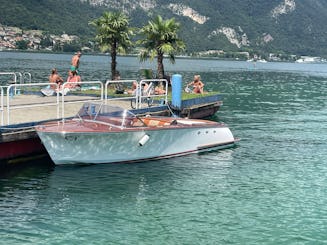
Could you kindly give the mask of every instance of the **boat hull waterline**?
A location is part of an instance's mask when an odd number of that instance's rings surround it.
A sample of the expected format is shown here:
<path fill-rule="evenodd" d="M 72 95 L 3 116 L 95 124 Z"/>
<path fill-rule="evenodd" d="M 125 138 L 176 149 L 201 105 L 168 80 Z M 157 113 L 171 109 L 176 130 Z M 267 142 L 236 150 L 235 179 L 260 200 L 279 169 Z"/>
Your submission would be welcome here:
<path fill-rule="evenodd" d="M 42 132 L 38 131 L 38 134 L 55 164 L 94 163 L 106 163 L 129 162 L 167 158 L 216 149 L 229 147 L 234 145 L 235 140 L 230 131 L 227 127 L 212 127 L 207 128 L 147 130 L 123 132 L 99 132 L 95 133 L 77 132 L 60 132 L 56 133 L 50 132 Z M 150 138 L 143 146 L 139 143 L 146 135 Z"/>

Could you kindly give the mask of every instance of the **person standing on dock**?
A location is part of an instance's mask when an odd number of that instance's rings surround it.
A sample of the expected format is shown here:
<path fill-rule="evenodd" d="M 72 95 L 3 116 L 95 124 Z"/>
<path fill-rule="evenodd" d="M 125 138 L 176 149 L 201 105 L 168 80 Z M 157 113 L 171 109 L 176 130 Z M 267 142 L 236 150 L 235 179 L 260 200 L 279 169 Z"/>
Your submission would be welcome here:
<path fill-rule="evenodd" d="M 70 69 L 72 72 L 75 71 L 78 73 L 79 64 L 80 62 L 80 58 L 82 54 L 79 50 L 78 52 L 76 52 L 74 56 L 72 58 L 71 63 L 71 67 Z"/>

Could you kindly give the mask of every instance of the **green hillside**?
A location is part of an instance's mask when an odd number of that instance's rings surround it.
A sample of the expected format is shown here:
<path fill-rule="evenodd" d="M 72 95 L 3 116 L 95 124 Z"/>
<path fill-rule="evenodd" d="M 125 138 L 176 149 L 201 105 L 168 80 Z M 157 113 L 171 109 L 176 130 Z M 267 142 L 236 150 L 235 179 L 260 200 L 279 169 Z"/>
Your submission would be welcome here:
<path fill-rule="evenodd" d="M 77 0 L 14 0 L 0 0 L 1 11 L 0 18 L 0 24 L 19 27 L 23 29 L 28 29 L 43 30 L 55 34 L 60 34 L 65 33 L 73 35 L 88 36 L 95 35 L 92 29 L 88 24 L 89 20 L 97 17 L 101 14 L 103 10 L 99 8 L 95 8 L 86 3 L 82 3 Z"/>
<path fill-rule="evenodd" d="M 164 18 L 174 17 L 181 25 L 181 38 L 187 43 L 187 53 L 210 50 L 241 51 L 274 52 L 303 55 L 327 56 L 327 27 L 325 23 L 327 16 L 327 0 L 268 0 L 200 0 L 163 0 L 151 1 L 156 3 L 156 7 L 147 10 L 141 8 L 140 1 L 132 0 L 107 0 L 108 4 L 100 6 L 90 5 L 90 1 L 68 0 L 0 0 L 1 8 L 0 23 L 9 26 L 15 26 L 25 29 L 39 29 L 55 34 L 65 33 L 79 36 L 84 39 L 92 39 L 95 31 L 87 24 L 90 20 L 99 17 L 104 10 L 126 10 L 131 19 L 131 25 L 139 27 L 146 23 L 150 17 L 160 13 Z M 187 16 L 177 14 L 171 10 L 169 3 L 186 5 L 196 11 L 199 15 L 207 17 L 206 22 L 202 24 L 198 23 Z M 243 34 L 248 40 L 248 44 L 239 46 L 232 43 L 221 31 L 224 27 L 235 30 L 238 38 L 240 40 Z M 276 17 L 272 17 L 272 10 L 284 4 L 289 10 L 294 2 L 294 10 L 280 14 Z"/>

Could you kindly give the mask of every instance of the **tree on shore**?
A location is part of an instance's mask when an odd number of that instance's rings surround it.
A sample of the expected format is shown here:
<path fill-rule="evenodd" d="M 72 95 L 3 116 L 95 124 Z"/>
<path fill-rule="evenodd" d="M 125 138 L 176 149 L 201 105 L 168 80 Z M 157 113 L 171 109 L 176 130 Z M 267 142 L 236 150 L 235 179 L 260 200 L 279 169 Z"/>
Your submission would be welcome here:
<path fill-rule="evenodd" d="M 29 41 L 25 40 L 19 40 L 21 41 L 16 41 L 16 45 L 17 49 L 23 50 L 27 50 L 28 49 L 28 45 Z"/>
<path fill-rule="evenodd" d="M 96 27 L 97 34 L 96 39 L 102 52 L 110 51 L 111 57 L 111 79 L 115 79 L 115 75 L 117 74 L 117 63 L 116 59 L 117 57 L 117 53 L 124 53 L 133 46 L 131 38 L 134 34 L 133 32 L 133 28 L 129 27 L 129 20 L 127 16 L 121 12 L 104 12 L 102 16 L 90 22 L 90 24 Z"/>
<path fill-rule="evenodd" d="M 140 33 L 142 37 L 138 42 L 143 48 L 140 53 L 140 60 L 144 61 L 149 58 L 152 60 L 156 57 L 157 59 L 157 72 L 158 78 L 164 78 L 165 73 L 163 63 L 164 55 L 168 55 L 170 62 L 173 63 L 175 62 L 175 54 L 185 49 L 185 45 L 183 41 L 179 39 L 177 33 L 180 27 L 180 24 L 176 22 L 174 18 L 163 20 L 161 16 L 158 16 L 151 20 L 147 24 L 140 29 Z"/>

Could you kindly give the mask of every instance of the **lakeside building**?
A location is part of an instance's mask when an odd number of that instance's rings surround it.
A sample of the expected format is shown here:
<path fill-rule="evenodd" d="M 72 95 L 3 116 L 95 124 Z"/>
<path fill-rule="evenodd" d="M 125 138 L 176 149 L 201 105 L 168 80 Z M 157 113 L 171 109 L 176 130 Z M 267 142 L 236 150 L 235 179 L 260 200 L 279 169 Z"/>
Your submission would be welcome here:
<path fill-rule="evenodd" d="M 0 50 L 12 50 L 17 49 L 17 42 L 22 41 L 27 41 L 27 48 L 31 50 L 37 50 L 41 49 L 48 50 L 52 50 L 56 44 L 60 44 L 71 43 L 79 40 L 79 37 L 75 35 L 62 34 L 62 35 L 49 35 L 50 45 L 46 47 L 41 47 L 41 43 L 44 38 L 46 38 L 42 31 L 38 30 L 23 30 L 19 28 L 2 25 L 0 23 Z"/>

